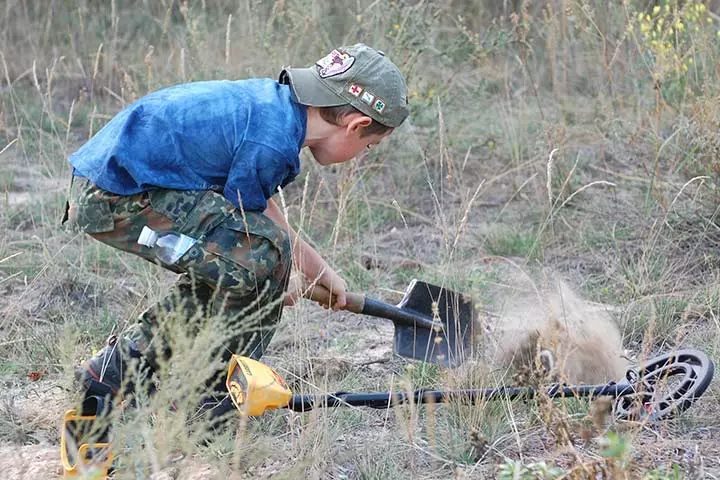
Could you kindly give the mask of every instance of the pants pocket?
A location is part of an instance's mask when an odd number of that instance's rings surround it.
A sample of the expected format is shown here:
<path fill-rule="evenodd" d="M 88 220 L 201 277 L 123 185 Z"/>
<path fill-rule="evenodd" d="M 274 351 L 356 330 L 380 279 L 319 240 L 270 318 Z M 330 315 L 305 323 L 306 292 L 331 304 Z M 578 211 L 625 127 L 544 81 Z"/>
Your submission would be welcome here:
<path fill-rule="evenodd" d="M 197 239 L 203 237 L 224 221 L 227 216 L 234 210 L 233 205 L 222 196 L 211 191 L 188 191 L 156 189 L 148 192 L 150 203 L 153 210 L 170 219 L 175 225 L 179 232 Z"/>
<path fill-rule="evenodd" d="M 243 214 L 236 210 L 223 221 L 222 226 L 231 230 L 261 237 L 269 241 L 278 252 L 282 261 L 289 263 L 291 252 L 290 241 L 288 233 L 269 218 L 263 214 L 258 212 L 246 212 Z"/>
<path fill-rule="evenodd" d="M 232 257 L 216 243 L 212 241 L 206 243 L 200 240 L 182 257 L 178 261 L 175 266 L 186 272 L 192 272 L 196 278 L 206 283 L 226 290 L 230 290 L 234 296 L 243 296 L 258 291 L 258 282 L 254 270 L 247 268 L 247 264 Z"/>

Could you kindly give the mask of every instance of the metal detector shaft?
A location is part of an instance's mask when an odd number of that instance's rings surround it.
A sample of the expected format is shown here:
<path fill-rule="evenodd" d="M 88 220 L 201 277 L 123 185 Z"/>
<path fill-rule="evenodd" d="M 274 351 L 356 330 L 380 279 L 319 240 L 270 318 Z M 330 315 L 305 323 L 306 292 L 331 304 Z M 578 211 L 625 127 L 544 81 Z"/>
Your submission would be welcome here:
<path fill-rule="evenodd" d="M 308 411 L 317 407 L 360 406 L 383 409 L 406 403 L 445 403 L 452 400 L 474 404 L 480 401 L 487 401 L 501 399 L 526 399 L 533 398 L 537 393 L 536 389 L 515 387 L 503 387 L 494 389 L 480 390 L 456 390 L 450 391 L 428 390 L 417 390 L 411 393 L 403 392 L 386 392 L 359 394 L 340 392 L 327 395 L 294 395 L 287 407 L 294 411 Z M 635 392 L 633 387 L 627 383 L 619 384 L 611 384 L 591 386 L 564 386 L 555 385 L 545 391 L 550 398 L 571 397 L 593 397 L 604 396 L 617 397 Z"/>

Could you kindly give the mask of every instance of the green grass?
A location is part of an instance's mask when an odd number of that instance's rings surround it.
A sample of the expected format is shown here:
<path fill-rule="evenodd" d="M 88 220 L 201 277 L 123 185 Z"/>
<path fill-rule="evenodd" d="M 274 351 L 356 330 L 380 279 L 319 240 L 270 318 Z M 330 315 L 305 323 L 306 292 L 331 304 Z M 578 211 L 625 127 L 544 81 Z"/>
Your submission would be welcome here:
<path fill-rule="evenodd" d="M 535 234 L 522 232 L 510 232 L 505 234 L 499 233 L 489 238 L 486 244 L 489 253 L 494 255 L 511 257 L 516 256 L 522 257 L 531 260 L 536 253 L 537 247 L 537 238 Z"/>

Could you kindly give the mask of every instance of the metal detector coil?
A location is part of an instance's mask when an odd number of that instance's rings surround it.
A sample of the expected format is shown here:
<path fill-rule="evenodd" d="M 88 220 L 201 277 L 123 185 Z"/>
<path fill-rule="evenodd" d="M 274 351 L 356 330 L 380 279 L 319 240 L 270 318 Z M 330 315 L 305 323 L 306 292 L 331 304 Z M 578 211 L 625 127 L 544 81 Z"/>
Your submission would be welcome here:
<path fill-rule="evenodd" d="M 628 420 L 645 420 L 656 421 L 672 418 L 690 407 L 708 388 L 714 375 L 714 364 L 705 353 L 695 350 L 683 349 L 653 358 L 635 368 L 628 371 L 626 378 L 617 384 L 631 386 L 631 391 L 617 397 L 615 408 L 617 417 Z"/>

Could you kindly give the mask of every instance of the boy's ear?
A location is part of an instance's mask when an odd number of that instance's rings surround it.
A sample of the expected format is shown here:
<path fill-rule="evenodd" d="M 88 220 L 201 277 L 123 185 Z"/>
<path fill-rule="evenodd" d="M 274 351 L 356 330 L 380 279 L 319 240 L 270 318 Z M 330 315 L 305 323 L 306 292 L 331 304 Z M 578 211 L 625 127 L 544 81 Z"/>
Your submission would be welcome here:
<path fill-rule="evenodd" d="M 346 126 L 347 132 L 356 132 L 357 130 L 365 128 L 371 125 L 373 121 L 371 117 L 363 115 L 359 113 L 349 115 L 349 120 Z"/>

